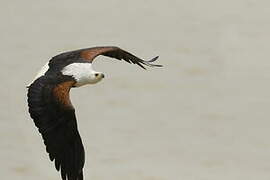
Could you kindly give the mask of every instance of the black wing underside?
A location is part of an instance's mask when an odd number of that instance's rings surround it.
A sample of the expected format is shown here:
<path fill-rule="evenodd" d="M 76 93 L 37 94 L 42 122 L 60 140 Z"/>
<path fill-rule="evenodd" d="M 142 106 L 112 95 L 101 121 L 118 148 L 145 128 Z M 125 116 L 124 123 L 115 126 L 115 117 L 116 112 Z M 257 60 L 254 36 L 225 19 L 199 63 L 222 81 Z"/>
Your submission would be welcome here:
<path fill-rule="evenodd" d="M 46 146 L 46 150 L 49 154 L 50 160 L 55 162 L 55 168 L 59 171 L 61 171 L 61 175 L 63 180 L 83 180 L 83 168 L 85 159 L 84 154 L 84 150 L 82 142 L 79 133 L 77 129 L 77 124 L 75 114 L 75 110 L 71 107 L 64 106 L 55 96 L 53 92 L 56 87 L 56 84 L 48 78 L 44 76 L 37 80 L 29 87 L 28 94 L 28 100 L 29 112 L 43 138 L 44 142 Z"/>

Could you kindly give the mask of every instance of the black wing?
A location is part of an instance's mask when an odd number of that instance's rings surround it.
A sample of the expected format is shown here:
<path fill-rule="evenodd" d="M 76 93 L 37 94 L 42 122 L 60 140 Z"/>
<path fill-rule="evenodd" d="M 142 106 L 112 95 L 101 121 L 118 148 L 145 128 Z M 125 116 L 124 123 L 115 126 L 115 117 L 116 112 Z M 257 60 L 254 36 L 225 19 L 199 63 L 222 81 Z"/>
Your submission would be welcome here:
<path fill-rule="evenodd" d="M 106 56 L 120 60 L 125 60 L 126 62 L 136 64 L 145 69 L 144 65 L 151 67 L 162 67 L 162 65 L 152 64 L 152 62 L 156 61 L 158 58 L 158 56 L 157 56 L 152 59 L 148 61 L 141 59 L 130 53 L 117 47 L 113 47 L 107 46 L 109 47 L 97 47 L 85 49 L 81 50 L 81 57 L 91 62 L 95 59 L 94 58 L 100 55 L 102 55 Z"/>
<path fill-rule="evenodd" d="M 69 91 L 74 82 L 70 81 L 56 82 L 55 78 L 48 78 L 44 76 L 38 79 L 29 87 L 28 94 L 28 100 L 29 112 L 43 138 L 46 150 L 49 154 L 50 160 L 55 162 L 55 167 L 58 171 L 61 170 L 61 175 L 63 180 L 83 180 L 83 169 L 85 158 L 83 145 L 77 128 L 77 124 L 75 115 L 75 111 L 70 102 L 69 97 Z"/>

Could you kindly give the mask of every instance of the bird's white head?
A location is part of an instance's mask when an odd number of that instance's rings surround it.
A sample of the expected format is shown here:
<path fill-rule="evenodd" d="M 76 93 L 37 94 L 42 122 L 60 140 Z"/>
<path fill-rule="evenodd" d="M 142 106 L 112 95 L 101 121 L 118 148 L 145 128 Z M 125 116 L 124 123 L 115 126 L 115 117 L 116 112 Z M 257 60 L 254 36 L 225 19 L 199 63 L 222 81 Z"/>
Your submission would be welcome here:
<path fill-rule="evenodd" d="M 61 72 L 62 72 L 63 75 L 72 76 L 76 81 L 76 82 L 75 86 L 77 87 L 82 86 L 88 84 L 94 84 L 100 81 L 104 78 L 104 74 L 103 73 L 94 71 L 91 63 L 73 63 L 64 67 Z"/>

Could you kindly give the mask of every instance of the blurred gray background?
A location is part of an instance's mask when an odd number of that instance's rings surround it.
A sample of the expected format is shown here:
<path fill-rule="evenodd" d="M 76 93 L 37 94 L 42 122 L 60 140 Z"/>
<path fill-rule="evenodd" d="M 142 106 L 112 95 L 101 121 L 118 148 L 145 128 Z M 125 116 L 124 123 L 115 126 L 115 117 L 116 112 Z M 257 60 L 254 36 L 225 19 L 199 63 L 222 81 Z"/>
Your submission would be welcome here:
<path fill-rule="evenodd" d="M 41 66 L 53 56 L 64 51 L 100 45 L 115 45 L 146 59 L 159 55 L 159 62 L 164 68 L 149 69 L 145 71 L 134 65 L 100 56 L 93 66 L 96 70 L 104 72 L 106 77 L 101 83 L 76 89 L 71 92 L 72 100 L 75 107 L 80 131 L 86 149 L 85 180 L 241 180 L 268 180 L 270 176 L 270 134 L 269 127 L 270 87 L 269 83 L 270 77 L 269 43 L 270 21 L 269 1 L 241 0 L 215 1 L 217 0 L 192 1 L 175 0 L 167 1 L 141 0 L 89 1 L 85 0 L 69 1 L 62 0 L 50 1 L 27 0 L 29 1 L 1 0 L 0 5 L 1 92 L 0 135 L 0 174 L 2 179 L 23 180 L 60 180 L 60 175 L 55 170 L 46 153 L 42 140 L 27 111 L 26 94 L 26 86 L 32 79 Z"/>

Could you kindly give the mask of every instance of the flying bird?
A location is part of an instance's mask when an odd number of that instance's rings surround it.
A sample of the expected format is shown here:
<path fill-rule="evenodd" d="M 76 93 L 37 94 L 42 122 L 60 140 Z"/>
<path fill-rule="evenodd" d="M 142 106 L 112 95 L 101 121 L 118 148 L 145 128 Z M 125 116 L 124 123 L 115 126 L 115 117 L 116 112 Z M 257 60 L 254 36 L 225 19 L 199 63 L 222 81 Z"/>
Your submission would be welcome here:
<path fill-rule="evenodd" d="M 66 52 L 55 56 L 46 64 L 41 69 L 33 81 L 28 87 L 28 105 L 30 115 L 42 136 L 48 154 L 51 161 L 54 161 L 56 170 L 61 172 L 62 180 L 83 180 L 83 168 L 85 160 L 85 153 L 81 138 L 78 131 L 77 122 L 75 114 L 75 110 L 71 102 L 69 94 L 71 88 L 78 87 L 88 84 L 94 84 L 102 80 L 106 76 L 101 72 L 95 71 L 92 67 L 92 62 L 97 56 L 101 55 L 125 61 L 129 63 L 135 64 L 145 69 L 145 66 L 154 67 L 162 67 L 152 63 L 157 60 L 158 56 L 148 61 L 143 60 L 128 52 L 117 47 L 110 46 L 112 47 L 95 47 Z"/>

